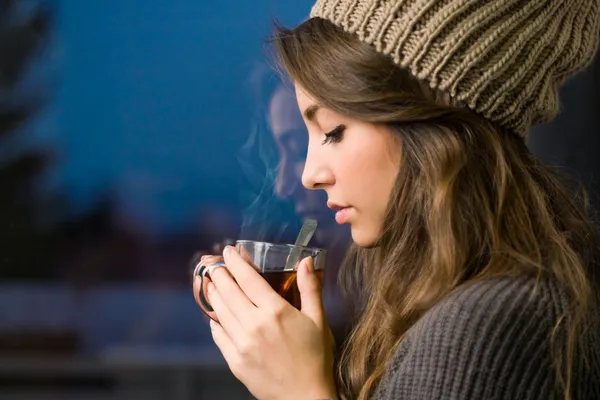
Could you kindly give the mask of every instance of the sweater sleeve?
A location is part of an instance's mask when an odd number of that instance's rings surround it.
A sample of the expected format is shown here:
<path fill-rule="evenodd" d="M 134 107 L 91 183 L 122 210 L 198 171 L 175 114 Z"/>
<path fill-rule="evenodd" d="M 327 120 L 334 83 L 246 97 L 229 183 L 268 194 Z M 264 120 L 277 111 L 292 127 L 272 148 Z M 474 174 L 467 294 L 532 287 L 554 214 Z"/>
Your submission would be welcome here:
<path fill-rule="evenodd" d="M 557 395 L 555 370 L 552 365 L 551 338 L 553 329 L 562 308 L 562 298 L 557 288 L 548 284 L 540 284 L 535 293 L 533 279 L 512 277 L 476 283 L 453 294 L 434 307 L 412 328 L 396 351 L 376 392 L 374 398 L 382 400 L 400 399 L 405 400 L 448 400 L 486 399 L 550 400 Z"/>

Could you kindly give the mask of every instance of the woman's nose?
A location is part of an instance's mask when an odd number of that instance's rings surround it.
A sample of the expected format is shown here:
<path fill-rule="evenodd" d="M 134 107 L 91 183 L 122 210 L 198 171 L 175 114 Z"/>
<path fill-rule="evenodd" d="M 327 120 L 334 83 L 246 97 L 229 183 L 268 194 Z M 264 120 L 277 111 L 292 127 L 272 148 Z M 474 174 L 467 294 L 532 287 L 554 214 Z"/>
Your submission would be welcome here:
<path fill-rule="evenodd" d="M 306 161 L 302 175 L 302 183 L 305 188 L 313 190 L 319 189 L 323 189 L 324 186 L 331 186 L 334 182 L 334 177 L 330 168 L 328 168 L 326 164 L 322 162 L 317 162 L 314 157 L 307 156 Z"/>

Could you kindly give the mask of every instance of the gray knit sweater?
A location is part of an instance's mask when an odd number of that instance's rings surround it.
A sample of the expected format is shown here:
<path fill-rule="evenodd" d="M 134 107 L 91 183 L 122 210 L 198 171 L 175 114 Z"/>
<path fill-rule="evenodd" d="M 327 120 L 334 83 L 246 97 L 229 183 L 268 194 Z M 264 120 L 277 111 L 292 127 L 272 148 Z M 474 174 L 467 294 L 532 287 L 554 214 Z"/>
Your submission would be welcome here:
<path fill-rule="evenodd" d="M 558 392 L 555 388 L 556 376 L 552 365 L 550 339 L 553 328 L 565 303 L 558 286 L 544 280 L 533 296 L 534 280 L 522 277 L 512 277 L 485 281 L 472 285 L 454 293 L 427 312 L 411 329 L 396 351 L 384 377 L 375 392 L 374 400 L 398 399 L 403 400 L 469 399 L 480 400 L 546 400 L 558 398 Z M 576 359 L 575 374 L 573 384 L 573 400 L 600 400 L 600 344 L 598 331 L 593 329 L 581 342 L 589 364 L 586 368 L 580 351 Z"/>

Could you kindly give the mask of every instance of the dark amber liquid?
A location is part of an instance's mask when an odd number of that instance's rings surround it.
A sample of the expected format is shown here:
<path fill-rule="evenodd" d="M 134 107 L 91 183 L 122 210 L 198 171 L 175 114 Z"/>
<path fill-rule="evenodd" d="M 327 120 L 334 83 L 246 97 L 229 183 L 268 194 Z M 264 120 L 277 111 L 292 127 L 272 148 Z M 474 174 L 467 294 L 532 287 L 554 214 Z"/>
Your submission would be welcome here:
<path fill-rule="evenodd" d="M 296 308 L 301 309 L 301 301 L 296 279 L 297 275 L 296 271 L 270 271 L 262 274 L 265 279 L 275 291 Z M 322 279 L 322 269 L 315 272 L 320 279 Z"/>

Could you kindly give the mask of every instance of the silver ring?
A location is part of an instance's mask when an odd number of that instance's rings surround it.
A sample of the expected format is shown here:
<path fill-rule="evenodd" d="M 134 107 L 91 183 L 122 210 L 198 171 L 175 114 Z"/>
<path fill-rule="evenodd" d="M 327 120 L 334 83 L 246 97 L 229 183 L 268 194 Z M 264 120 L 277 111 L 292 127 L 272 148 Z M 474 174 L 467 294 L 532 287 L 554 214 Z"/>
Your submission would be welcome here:
<path fill-rule="evenodd" d="M 203 288 L 204 286 L 204 280 L 207 274 L 210 276 L 210 274 L 215 268 L 220 267 L 225 267 L 225 264 L 223 260 L 213 263 L 206 267 L 203 262 L 199 262 L 194 271 L 194 276 L 200 276 L 200 283 L 199 298 L 200 302 L 207 312 L 213 312 L 214 310 L 207 299 L 205 297 Z"/>
<path fill-rule="evenodd" d="M 204 266 L 204 262 L 207 260 L 200 260 L 195 267 L 193 275 L 196 276 L 202 276 L 202 269 Z"/>
<path fill-rule="evenodd" d="M 224 261 L 219 261 L 217 262 L 212 264 L 206 267 L 201 273 L 203 277 L 207 275 L 208 273 L 209 277 L 213 270 L 219 267 L 225 267 L 225 265 Z"/>
<path fill-rule="evenodd" d="M 211 264 L 207 266 L 204 265 L 204 261 L 200 261 L 195 267 L 193 275 L 196 276 L 204 277 L 209 270 L 211 271 L 215 269 L 214 268 L 218 267 L 225 266 L 225 264 L 223 260 L 222 260 Z"/>

